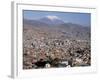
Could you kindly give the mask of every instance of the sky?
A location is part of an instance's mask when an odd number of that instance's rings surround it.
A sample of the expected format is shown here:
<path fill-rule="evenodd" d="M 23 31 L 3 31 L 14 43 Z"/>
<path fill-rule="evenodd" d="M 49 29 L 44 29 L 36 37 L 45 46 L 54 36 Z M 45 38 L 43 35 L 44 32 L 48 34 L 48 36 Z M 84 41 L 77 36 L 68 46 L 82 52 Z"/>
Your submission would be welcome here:
<path fill-rule="evenodd" d="M 23 10 L 23 18 L 26 19 L 33 20 L 37 20 L 44 17 L 48 16 L 52 16 L 55 17 L 53 16 L 57 17 L 67 23 L 72 23 L 79 24 L 85 26 L 90 26 L 91 24 L 91 14 L 89 13 L 83 13 L 69 12 L 62 12 L 48 11 L 41 11 L 27 10 Z"/>

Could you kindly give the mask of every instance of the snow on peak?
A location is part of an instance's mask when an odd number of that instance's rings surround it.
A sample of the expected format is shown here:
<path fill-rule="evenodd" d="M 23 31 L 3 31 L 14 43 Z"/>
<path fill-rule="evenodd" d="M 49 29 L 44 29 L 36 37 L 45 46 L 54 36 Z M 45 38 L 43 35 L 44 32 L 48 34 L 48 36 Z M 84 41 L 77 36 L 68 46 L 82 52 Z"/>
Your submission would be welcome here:
<path fill-rule="evenodd" d="M 56 19 L 60 20 L 60 18 L 56 16 L 48 16 L 50 15 L 46 16 L 48 19 L 52 20 L 52 21 Z"/>

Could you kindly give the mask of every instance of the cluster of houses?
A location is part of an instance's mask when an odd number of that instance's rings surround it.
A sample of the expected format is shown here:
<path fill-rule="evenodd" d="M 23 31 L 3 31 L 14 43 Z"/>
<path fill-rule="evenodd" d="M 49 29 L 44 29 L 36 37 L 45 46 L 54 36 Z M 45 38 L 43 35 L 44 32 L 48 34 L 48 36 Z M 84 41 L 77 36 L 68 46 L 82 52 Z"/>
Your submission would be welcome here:
<path fill-rule="evenodd" d="M 91 53 L 90 46 L 88 41 L 74 40 L 65 39 L 57 38 L 46 38 L 42 37 L 40 38 L 36 38 L 29 40 L 24 41 L 23 48 L 23 69 L 32 69 L 43 68 L 60 67 L 69 67 L 86 66 L 90 66 L 91 64 Z"/>

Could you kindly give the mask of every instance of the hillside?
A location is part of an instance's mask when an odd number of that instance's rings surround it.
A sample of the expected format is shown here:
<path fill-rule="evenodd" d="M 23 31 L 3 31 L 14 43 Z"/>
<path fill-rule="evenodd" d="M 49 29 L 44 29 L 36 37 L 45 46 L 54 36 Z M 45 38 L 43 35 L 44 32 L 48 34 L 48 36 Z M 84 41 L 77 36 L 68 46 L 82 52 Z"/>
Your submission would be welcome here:
<path fill-rule="evenodd" d="M 49 63 L 51 67 L 63 67 L 68 66 L 68 65 L 72 67 L 79 66 L 87 66 L 91 65 L 91 58 L 90 39 L 90 27 L 83 26 L 78 24 L 68 23 L 66 23 L 62 21 L 57 23 L 54 19 L 55 24 L 54 26 L 53 23 L 49 21 L 49 23 L 45 22 L 43 22 L 43 18 L 41 22 L 40 20 L 42 19 L 38 20 L 23 20 L 23 25 L 24 23 L 23 30 L 23 48 L 24 46 L 23 53 L 23 69 L 25 69 L 40 68 L 42 66 L 43 69 L 46 66 L 41 65 L 37 64 L 41 62 L 41 64 L 44 62 L 44 64 Z M 65 61 L 69 63 L 68 64 L 64 64 L 63 62 Z"/>

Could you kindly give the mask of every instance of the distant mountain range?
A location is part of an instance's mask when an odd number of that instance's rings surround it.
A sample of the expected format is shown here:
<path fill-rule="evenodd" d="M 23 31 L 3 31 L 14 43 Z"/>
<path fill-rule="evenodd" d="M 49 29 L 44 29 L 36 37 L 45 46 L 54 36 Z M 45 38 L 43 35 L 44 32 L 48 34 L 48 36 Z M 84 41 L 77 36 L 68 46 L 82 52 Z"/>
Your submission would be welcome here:
<path fill-rule="evenodd" d="M 27 24 L 27 28 L 30 24 L 30 26 L 34 28 L 34 27 L 38 27 L 42 29 L 43 28 L 49 29 L 50 27 L 50 31 L 57 31 L 59 35 L 59 31 L 60 32 L 65 36 L 67 36 L 75 38 L 84 39 L 82 40 L 86 39 L 84 40 L 90 40 L 90 27 L 85 26 L 77 24 L 71 23 L 66 23 L 59 18 L 55 16 L 47 16 L 40 19 L 36 20 L 31 20 L 23 19 L 23 25 L 26 26 Z"/>
<path fill-rule="evenodd" d="M 69 26 L 74 26 L 72 27 L 77 26 L 75 27 L 79 26 L 82 27 L 86 27 L 88 26 L 83 26 L 79 24 L 69 23 L 67 23 L 62 20 L 58 17 L 56 16 L 46 16 L 37 20 L 33 20 L 23 19 L 23 23 L 26 24 L 38 26 L 53 26 L 62 25 L 66 25 L 67 24 Z"/>

